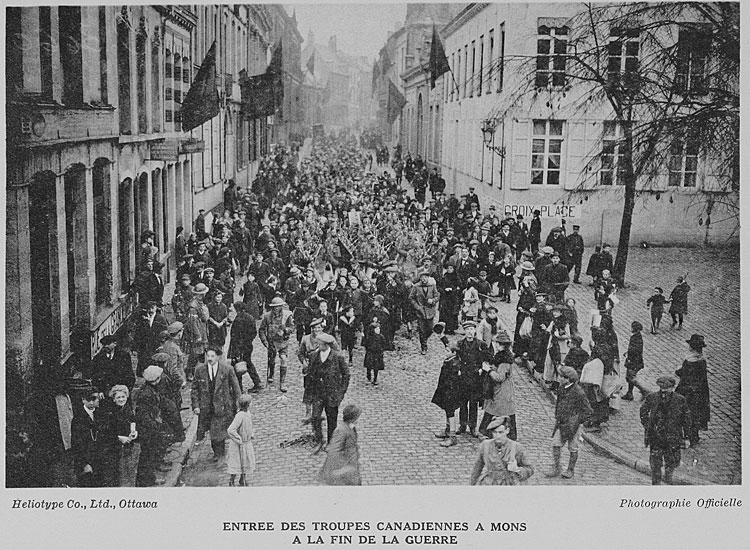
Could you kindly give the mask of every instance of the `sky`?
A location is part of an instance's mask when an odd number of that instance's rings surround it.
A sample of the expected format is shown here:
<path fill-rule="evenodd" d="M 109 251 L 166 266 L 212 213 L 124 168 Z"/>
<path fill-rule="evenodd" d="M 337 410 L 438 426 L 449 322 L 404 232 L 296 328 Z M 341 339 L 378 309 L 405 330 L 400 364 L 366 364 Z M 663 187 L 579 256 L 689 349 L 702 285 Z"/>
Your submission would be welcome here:
<path fill-rule="evenodd" d="M 406 16 L 406 4 L 358 4 L 349 2 L 345 4 L 294 4 L 288 6 L 288 10 L 296 9 L 298 28 L 304 39 L 303 48 L 307 45 L 308 30 L 312 30 L 315 36 L 315 43 L 327 45 L 330 35 L 336 35 L 338 49 L 348 54 L 356 56 L 366 56 L 369 60 L 373 60 L 385 43 L 388 36 L 388 31 L 395 31 L 397 23 L 403 24 Z"/>

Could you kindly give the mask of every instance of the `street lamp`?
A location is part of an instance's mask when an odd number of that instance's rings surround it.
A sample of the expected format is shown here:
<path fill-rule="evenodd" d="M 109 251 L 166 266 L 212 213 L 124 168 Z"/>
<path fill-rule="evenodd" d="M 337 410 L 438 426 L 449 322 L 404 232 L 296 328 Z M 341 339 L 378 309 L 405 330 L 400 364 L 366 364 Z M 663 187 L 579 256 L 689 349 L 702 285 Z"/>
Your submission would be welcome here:
<path fill-rule="evenodd" d="M 496 127 L 495 121 L 491 119 L 486 119 L 482 122 L 482 126 L 483 140 L 485 145 L 490 146 L 492 143 Z"/>

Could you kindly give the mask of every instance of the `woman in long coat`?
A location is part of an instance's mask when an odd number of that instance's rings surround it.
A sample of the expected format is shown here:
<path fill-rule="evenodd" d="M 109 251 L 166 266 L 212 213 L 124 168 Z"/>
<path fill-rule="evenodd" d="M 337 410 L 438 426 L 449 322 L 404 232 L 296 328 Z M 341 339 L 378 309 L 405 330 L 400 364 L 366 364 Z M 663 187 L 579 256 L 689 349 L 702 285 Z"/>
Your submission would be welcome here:
<path fill-rule="evenodd" d="M 676 324 L 678 329 L 682 328 L 684 317 L 688 312 L 688 294 L 691 288 L 687 282 L 682 277 L 678 277 L 677 284 L 672 291 L 668 300 L 671 302 L 669 312 L 672 318 L 672 326 L 673 328 Z"/>
<path fill-rule="evenodd" d="M 235 475 L 240 474 L 239 482 L 240 486 L 247 486 L 247 477 L 254 472 L 256 465 L 256 460 L 252 441 L 254 434 L 252 419 L 249 410 L 252 399 L 249 394 L 243 394 L 239 399 L 239 405 L 240 409 L 227 429 L 227 434 L 230 442 L 227 449 L 227 471 L 230 475 L 229 485 L 234 486 Z"/>
<path fill-rule="evenodd" d="M 362 485 L 359 462 L 358 436 L 355 425 L 361 413 L 361 409 L 357 405 L 350 404 L 345 407 L 342 413 L 342 423 L 337 426 L 328 444 L 326 459 L 320 473 L 320 479 L 324 484 L 333 486 L 356 485 Z"/>
<path fill-rule="evenodd" d="M 440 293 L 439 312 L 440 319 L 446 323 L 445 330 L 446 334 L 450 335 L 454 334 L 458 327 L 458 313 L 459 309 L 461 292 L 459 280 L 453 265 L 448 265 L 439 289 Z"/>
<path fill-rule="evenodd" d="M 461 362 L 457 354 L 457 344 L 452 344 L 450 348 L 451 354 L 443 361 L 436 389 L 432 398 L 431 402 L 439 407 L 445 412 L 446 422 L 444 431 L 435 433 L 435 436 L 446 440 L 440 445 L 445 446 L 457 445 L 457 440 L 455 434 L 456 429 L 455 412 L 464 400 L 464 395 L 461 368 Z"/>
<path fill-rule="evenodd" d="M 680 369 L 674 372 L 681 379 L 674 392 L 685 396 L 691 414 L 692 422 L 691 432 L 688 436 L 692 447 L 700 442 L 699 430 L 707 431 L 710 418 L 709 390 L 707 376 L 707 364 L 703 354 L 703 349 L 706 345 L 703 336 L 694 333 L 688 341 L 690 350 Z"/>
<path fill-rule="evenodd" d="M 523 446 L 509 438 L 509 418 L 504 416 L 495 419 L 489 424 L 488 428 L 493 437 L 480 443 L 470 482 L 471 485 L 521 485 L 534 474 L 534 468 L 527 457 Z"/>
<path fill-rule="evenodd" d="M 515 441 L 517 437 L 515 398 L 515 392 L 512 371 L 514 360 L 513 355 L 509 348 L 511 341 L 509 335 L 502 329 L 495 336 L 490 351 L 492 358 L 483 367 L 486 373 L 483 409 L 484 414 L 479 429 L 480 434 L 491 437 L 486 428 L 494 418 L 506 416 L 509 418 L 508 429 L 509 427 L 508 437 Z"/>

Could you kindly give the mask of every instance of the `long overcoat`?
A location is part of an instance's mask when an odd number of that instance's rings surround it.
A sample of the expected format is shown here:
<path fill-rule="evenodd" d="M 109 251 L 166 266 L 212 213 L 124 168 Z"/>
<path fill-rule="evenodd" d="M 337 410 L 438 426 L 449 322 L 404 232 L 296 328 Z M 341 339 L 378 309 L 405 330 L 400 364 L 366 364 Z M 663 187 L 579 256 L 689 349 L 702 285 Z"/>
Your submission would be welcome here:
<path fill-rule="evenodd" d="M 489 358 L 487 346 L 482 342 L 476 338 L 471 341 L 464 339 L 459 342 L 457 354 L 461 361 L 463 395 L 465 400 L 478 401 L 482 400 L 483 379 L 481 375 L 482 363 Z"/>
<path fill-rule="evenodd" d="M 196 367 L 191 393 L 192 409 L 200 407 L 198 433 L 203 434 L 210 429 L 211 440 L 227 440 L 227 430 L 233 419 L 237 409 L 237 402 L 241 393 L 237 378 L 230 366 L 219 360 L 214 387 L 213 395 L 210 390 L 210 382 L 207 364 L 203 362 Z"/>
<path fill-rule="evenodd" d="M 463 390 L 461 380 L 461 362 L 457 355 L 452 355 L 443 361 L 436 389 L 431 402 L 439 407 L 448 413 L 452 413 L 459 408 L 463 400 Z"/>
<path fill-rule="evenodd" d="M 326 360 L 322 363 L 319 349 L 311 357 L 307 375 L 313 400 L 321 401 L 325 407 L 338 407 L 343 399 L 348 387 L 350 379 L 350 374 L 348 366 L 344 357 L 336 351 L 331 350 Z"/>
<path fill-rule="evenodd" d="M 681 368 L 674 372 L 680 379 L 675 392 L 684 396 L 690 410 L 692 420 L 700 430 L 707 430 L 710 417 L 710 407 L 706 360 L 701 356 L 691 354 L 684 361 Z"/>

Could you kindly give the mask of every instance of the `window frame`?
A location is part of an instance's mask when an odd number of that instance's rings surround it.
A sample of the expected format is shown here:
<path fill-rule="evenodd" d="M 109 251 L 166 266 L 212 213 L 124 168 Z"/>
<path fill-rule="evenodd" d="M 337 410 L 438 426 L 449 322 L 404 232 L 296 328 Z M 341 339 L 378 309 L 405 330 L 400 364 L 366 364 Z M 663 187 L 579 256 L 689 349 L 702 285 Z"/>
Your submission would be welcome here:
<path fill-rule="evenodd" d="M 535 88 L 546 88 L 559 89 L 566 87 L 567 77 L 567 50 L 569 31 L 568 26 L 550 27 L 541 24 L 537 29 L 537 44 L 535 78 Z M 547 52 L 541 51 L 543 42 L 547 44 Z M 562 69 L 554 68 L 562 59 Z M 554 83 L 561 77 L 562 82 Z M 543 60 L 547 61 L 543 68 Z M 565 52 L 558 52 L 561 48 Z"/>
<path fill-rule="evenodd" d="M 603 128 L 602 143 L 600 155 L 599 177 L 597 179 L 597 185 L 605 187 L 615 187 L 625 185 L 625 182 L 621 180 L 624 176 L 620 163 L 624 156 L 623 143 L 624 122 L 618 121 L 607 120 L 603 122 Z M 604 169 L 605 163 L 605 157 L 612 157 L 608 168 Z M 603 178 L 608 173 L 609 183 L 604 183 Z M 611 144 L 611 152 L 605 152 L 605 147 Z M 607 131 L 608 126 L 612 128 L 612 132 Z"/>
<path fill-rule="evenodd" d="M 533 187 L 545 187 L 549 186 L 557 188 L 563 188 L 563 162 L 564 156 L 565 136 L 567 125 L 565 120 L 553 119 L 532 119 L 531 123 L 530 156 L 530 185 Z M 560 123 L 560 134 L 551 133 L 553 123 Z M 558 164 L 556 168 L 551 168 L 550 164 L 552 155 L 558 157 Z M 540 134 L 536 133 L 537 125 L 544 122 L 544 126 L 545 134 Z M 534 168 L 534 159 L 541 156 L 542 162 L 541 168 Z M 550 183 L 548 175 L 552 173 L 557 173 L 557 183 Z M 559 142 L 559 150 L 554 152 L 550 151 L 552 142 Z M 539 141 L 543 141 L 543 151 L 535 151 L 535 147 Z M 542 182 L 535 182 L 535 172 L 541 172 Z"/>
<path fill-rule="evenodd" d="M 699 135 L 697 129 L 689 127 L 684 127 L 673 131 L 669 147 L 669 156 L 667 165 L 668 173 L 668 178 L 667 185 L 671 188 L 697 188 L 700 159 L 701 155 Z M 686 184 L 688 174 L 692 176 L 692 184 Z M 689 162 L 692 158 L 692 166 L 689 170 Z M 679 162 L 679 167 L 675 169 L 676 164 L 675 160 Z M 679 153 L 675 154 L 678 149 Z"/>

